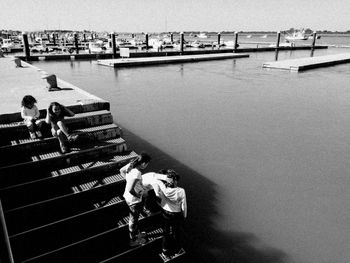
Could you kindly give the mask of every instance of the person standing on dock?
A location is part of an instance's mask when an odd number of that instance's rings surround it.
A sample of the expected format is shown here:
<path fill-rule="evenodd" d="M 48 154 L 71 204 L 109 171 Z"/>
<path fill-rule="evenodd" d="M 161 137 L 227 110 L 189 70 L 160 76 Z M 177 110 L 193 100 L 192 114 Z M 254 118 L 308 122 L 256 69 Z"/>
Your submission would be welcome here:
<path fill-rule="evenodd" d="M 157 184 L 153 184 L 153 186 L 156 196 L 160 198 L 161 200 L 162 215 L 164 220 L 164 233 L 162 245 L 162 253 L 164 258 L 168 258 L 174 255 L 179 253 L 182 249 L 182 227 L 184 220 L 187 216 L 187 207 L 186 194 L 184 189 L 177 186 L 180 177 L 173 169 L 169 169 L 165 171 L 167 178 L 171 180 L 164 183 L 162 181 L 158 180 Z"/>
<path fill-rule="evenodd" d="M 146 153 L 141 153 L 140 156 L 123 167 L 120 170 L 121 175 L 125 176 L 126 182 L 125 190 L 123 196 L 129 208 L 129 228 L 130 246 L 135 246 L 143 244 L 146 242 L 145 235 L 139 231 L 138 223 L 140 214 L 143 209 L 143 205 L 142 198 L 144 190 L 142 182 L 141 170 L 145 169 L 148 165 L 152 158 Z"/>

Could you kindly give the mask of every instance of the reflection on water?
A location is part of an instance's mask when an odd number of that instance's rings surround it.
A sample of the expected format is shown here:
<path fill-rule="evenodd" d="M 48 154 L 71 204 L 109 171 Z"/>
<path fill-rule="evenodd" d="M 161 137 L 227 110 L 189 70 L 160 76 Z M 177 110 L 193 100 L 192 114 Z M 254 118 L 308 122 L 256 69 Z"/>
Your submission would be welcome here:
<path fill-rule="evenodd" d="M 111 109 L 115 121 L 125 128 L 127 139 L 133 149 L 150 151 L 155 160 L 149 170 L 167 167 L 176 168 L 182 175 L 182 185 L 188 190 L 189 208 L 189 218 L 187 222 L 187 231 L 192 249 L 209 262 L 224 262 L 313 263 L 348 262 L 349 257 L 350 231 L 349 224 L 350 212 L 346 201 L 350 199 L 350 166 L 349 123 L 350 117 L 349 64 L 307 71 L 298 74 L 285 71 L 263 69 L 262 64 L 275 58 L 275 52 L 250 54 L 250 58 L 159 66 L 117 69 L 97 66 L 95 62 L 83 61 L 67 62 L 37 62 L 36 66 L 57 74 L 57 76 L 111 102 Z M 279 51 L 278 60 L 310 56 L 310 50 L 302 51 Z M 314 56 L 346 52 L 346 49 L 314 50 Z"/>

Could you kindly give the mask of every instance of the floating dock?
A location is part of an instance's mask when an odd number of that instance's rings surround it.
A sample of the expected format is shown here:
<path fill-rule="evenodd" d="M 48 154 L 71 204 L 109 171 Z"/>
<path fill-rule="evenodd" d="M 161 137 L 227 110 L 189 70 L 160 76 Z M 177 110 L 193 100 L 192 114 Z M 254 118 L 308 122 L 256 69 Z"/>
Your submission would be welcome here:
<path fill-rule="evenodd" d="M 280 69 L 284 70 L 297 71 L 295 72 L 311 69 L 322 67 L 332 66 L 337 64 L 350 63 L 350 53 L 345 53 L 341 54 L 332 55 L 313 57 L 287 60 L 272 62 L 268 62 L 263 64 L 263 68 Z"/>
<path fill-rule="evenodd" d="M 156 57 L 135 58 L 115 59 L 97 60 L 97 63 L 100 65 L 112 67 L 132 67 L 137 66 L 156 65 L 160 64 L 183 63 L 190 62 L 207 61 L 212 60 L 233 59 L 238 58 L 248 57 L 250 56 L 247 54 L 245 54 L 221 53 L 223 54 L 213 54 L 191 55 L 174 56 Z"/>

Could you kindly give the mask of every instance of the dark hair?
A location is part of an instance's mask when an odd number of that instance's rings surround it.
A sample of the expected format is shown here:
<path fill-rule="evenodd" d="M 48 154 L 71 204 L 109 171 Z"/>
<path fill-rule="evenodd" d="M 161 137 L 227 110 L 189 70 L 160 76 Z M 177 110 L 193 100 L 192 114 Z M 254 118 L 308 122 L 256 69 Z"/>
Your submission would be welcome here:
<path fill-rule="evenodd" d="M 144 152 L 142 152 L 139 156 L 130 162 L 130 165 L 127 172 L 131 171 L 134 168 L 136 168 L 143 163 L 149 163 L 151 160 L 151 156 Z"/>
<path fill-rule="evenodd" d="M 52 108 L 55 106 L 60 108 L 61 110 L 61 112 L 64 108 L 62 105 L 57 102 L 54 102 L 50 103 L 48 110 L 50 115 L 53 116 L 57 115 L 53 112 Z M 62 115 L 62 112 L 61 113 Z"/>
<path fill-rule="evenodd" d="M 27 95 L 23 97 L 21 104 L 24 107 L 28 107 L 29 104 L 33 104 L 38 102 L 36 100 L 33 96 L 29 95 Z"/>
<path fill-rule="evenodd" d="M 168 182 L 165 183 L 166 187 L 174 188 L 175 186 L 175 181 L 179 181 L 180 177 L 178 173 L 171 169 L 170 169 L 166 170 L 166 172 L 167 178 L 172 179 L 173 179 L 173 182 L 170 183 Z"/>

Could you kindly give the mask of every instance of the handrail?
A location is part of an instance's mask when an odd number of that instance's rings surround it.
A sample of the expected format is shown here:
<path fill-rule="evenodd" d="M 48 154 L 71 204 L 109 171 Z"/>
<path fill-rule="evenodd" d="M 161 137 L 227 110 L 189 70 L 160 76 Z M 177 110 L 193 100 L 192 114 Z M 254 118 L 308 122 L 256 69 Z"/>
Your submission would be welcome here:
<path fill-rule="evenodd" d="M 14 263 L 14 261 L 10 244 L 8 233 L 5 220 L 2 204 L 0 198 L 0 216 L 1 226 L 1 230 L 0 232 L 3 233 L 1 237 L 2 240 L 0 240 L 1 246 L 5 245 L 6 249 L 0 249 L 4 252 L 3 256 L 1 252 L 0 256 L 0 261 L 4 260 L 4 263 Z M 3 243 L 3 240 L 5 244 L 1 244 Z"/>

